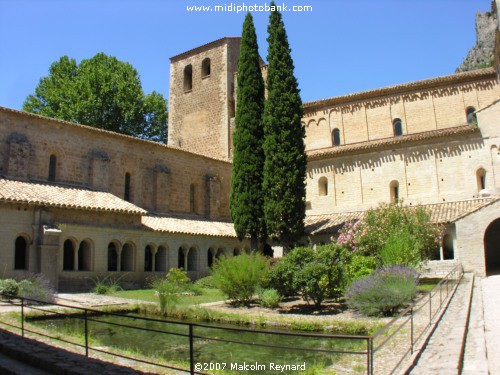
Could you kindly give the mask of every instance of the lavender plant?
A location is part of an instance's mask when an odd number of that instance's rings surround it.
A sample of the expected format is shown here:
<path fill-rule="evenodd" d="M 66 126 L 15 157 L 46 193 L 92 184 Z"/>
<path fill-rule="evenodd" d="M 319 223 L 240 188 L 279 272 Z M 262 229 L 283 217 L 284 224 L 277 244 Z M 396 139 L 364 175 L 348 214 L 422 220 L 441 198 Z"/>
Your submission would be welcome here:
<path fill-rule="evenodd" d="M 349 307 L 355 309 L 368 316 L 390 316 L 396 314 L 398 310 L 412 302 L 417 292 L 418 274 L 414 269 L 403 266 L 385 266 L 375 271 L 370 275 L 359 279 L 353 283 L 347 292 L 346 297 Z"/>

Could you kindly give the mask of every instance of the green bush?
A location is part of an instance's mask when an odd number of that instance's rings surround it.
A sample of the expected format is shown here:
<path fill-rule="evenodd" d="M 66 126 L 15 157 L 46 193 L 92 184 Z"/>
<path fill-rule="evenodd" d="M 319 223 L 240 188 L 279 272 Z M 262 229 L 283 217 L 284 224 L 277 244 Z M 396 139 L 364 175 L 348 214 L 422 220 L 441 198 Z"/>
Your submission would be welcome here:
<path fill-rule="evenodd" d="M 194 284 L 200 288 L 205 289 L 217 289 L 217 288 L 214 281 L 213 276 L 207 276 L 203 278 L 197 280 Z"/>
<path fill-rule="evenodd" d="M 308 302 L 312 301 L 318 308 L 326 298 L 336 298 L 342 293 L 345 283 L 345 267 L 349 263 L 350 253 L 343 247 L 336 244 L 328 244 L 317 246 L 316 250 L 306 247 L 301 247 L 294 249 L 280 260 L 275 266 L 271 268 L 266 281 L 266 287 L 276 289 L 280 294 L 289 296 L 299 294 Z"/>
<path fill-rule="evenodd" d="M 157 279 L 152 282 L 151 287 L 155 290 L 155 294 L 159 300 L 159 305 L 161 314 L 165 316 L 174 310 L 180 299 L 180 294 L 182 290 L 180 285 L 166 279 Z"/>
<path fill-rule="evenodd" d="M 201 294 L 201 289 L 190 282 L 191 281 L 186 271 L 181 268 L 171 268 L 164 279 L 154 279 L 150 284 L 159 300 L 160 313 L 165 316 L 171 313 L 179 302 L 180 298 L 180 294 L 187 292 L 195 294 Z"/>
<path fill-rule="evenodd" d="M 299 294 L 298 286 L 295 281 L 296 274 L 307 264 L 313 260 L 314 254 L 312 248 L 306 247 L 297 247 L 281 258 L 271 267 L 264 283 L 265 287 L 275 289 L 283 296 L 293 296 Z"/>
<path fill-rule="evenodd" d="M 221 258 L 216 261 L 213 267 L 212 274 L 215 285 L 222 291 L 227 294 L 229 299 L 234 303 L 247 305 L 251 300 L 257 288 L 261 286 L 268 269 L 268 260 L 259 254 L 251 254 L 249 255 L 245 253 L 235 257 Z"/>
<path fill-rule="evenodd" d="M 414 298 L 417 292 L 417 287 L 418 273 L 413 269 L 403 266 L 387 266 L 374 271 L 371 275 L 361 278 L 354 282 L 348 290 L 346 297 L 349 307 L 358 310 L 365 315 L 370 316 L 390 316 L 395 314 L 400 308 L 409 304 Z"/>
<path fill-rule="evenodd" d="M 0 294 L 8 296 L 17 296 L 19 288 L 18 283 L 13 279 L 0 279 Z"/>
<path fill-rule="evenodd" d="M 330 298 L 338 298 L 341 294 L 345 285 L 345 268 L 349 261 L 349 253 L 341 246 L 332 243 L 330 244 L 318 246 L 313 253 L 313 259 L 298 271 L 295 276 L 294 284 L 303 298 L 308 302 L 313 301 L 315 306 L 319 308 L 324 300 Z"/>
<path fill-rule="evenodd" d="M 421 258 L 426 259 L 437 249 L 442 227 L 431 222 L 429 213 L 422 207 L 411 207 L 403 205 L 402 200 L 391 204 L 381 203 L 377 208 L 368 210 L 365 218 L 355 223 L 348 223 L 340 230 L 340 234 L 338 238 L 338 243 L 348 246 L 352 252 L 368 255 L 379 256 L 382 249 L 393 233 L 407 230 L 412 243 L 419 249 Z"/>
<path fill-rule="evenodd" d="M 390 233 L 390 234 L 384 245 L 380 251 L 380 259 L 383 265 L 404 265 L 410 267 L 416 267 L 422 260 L 422 253 L 419 242 L 414 240 L 408 228 L 404 227 Z"/>
<path fill-rule="evenodd" d="M 345 269 L 346 282 L 346 286 L 352 285 L 352 282 L 364 276 L 370 275 L 378 266 L 378 262 L 376 257 L 370 256 L 366 256 L 359 254 L 353 254 L 349 262 L 347 262 Z"/>
<path fill-rule="evenodd" d="M 281 302 L 282 298 L 278 291 L 274 289 L 263 289 L 259 291 L 259 297 L 261 305 L 265 307 L 273 309 L 279 306 L 280 301 Z"/>

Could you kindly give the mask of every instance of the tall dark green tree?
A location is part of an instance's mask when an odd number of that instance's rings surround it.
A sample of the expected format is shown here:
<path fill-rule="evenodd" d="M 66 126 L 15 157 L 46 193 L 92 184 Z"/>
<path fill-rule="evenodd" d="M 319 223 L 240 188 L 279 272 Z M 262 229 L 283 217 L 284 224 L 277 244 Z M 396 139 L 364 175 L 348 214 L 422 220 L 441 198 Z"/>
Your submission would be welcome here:
<path fill-rule="evenodd" d="M 262 189 L 264 160 L 263 143 L 263 131 L 262 118 L 264 106 L 264 83 L 261 70 L 257 39 L 253 19 L 250 13 L 247 13 L 243 26 L 238 67 L 237 104 L 235 120 L 234 147 L 230 202 L 231 215 L 237 235 L 240 240 L 249 235 L 251 239 L 251 246 L 253 251 L 257 250 L 259 240 L 265 240 L 265 229 L 263 209 L 263 198 Z"/>
<path fill-rule="evenodd" d="M 263 188 L 264 194 L 264 210 L 267 230 L 270 237 L 276 239 L 284 245 L 285 252 L 304 234 L 306 160 L 304 140 L 305 136 L 305 129 L 301 122 L 303 111 L 297 81 L 294 75 L 294 67 L 287 36 L 281 14 L 275 10 L 271 11 L 268 29 L 268 53 L 267 84 L 268 96 L 266 101 L 263 120 L 265 137 L 264 146 L 265 159 Z M 272 1 L 271 6 L 276 5 Z"/>
<path fill-rule="evenodd" d="M 156 141 L 164 141 L 166 137 L 168 116 L 167 101 L 159 94 L 154 92 L 146 96 L 143 91 L 138 72 L 128 63 L 120 61 L 114 57 L 99 52 L 92 58 L 82 60 L 78 65 L 74 59 L 64 56 L 51 65 L 48 76 L 41 78 L 34 94 L 28 96 L 23 105 L 24 110 L 46 116 L 79 123 Z"/>

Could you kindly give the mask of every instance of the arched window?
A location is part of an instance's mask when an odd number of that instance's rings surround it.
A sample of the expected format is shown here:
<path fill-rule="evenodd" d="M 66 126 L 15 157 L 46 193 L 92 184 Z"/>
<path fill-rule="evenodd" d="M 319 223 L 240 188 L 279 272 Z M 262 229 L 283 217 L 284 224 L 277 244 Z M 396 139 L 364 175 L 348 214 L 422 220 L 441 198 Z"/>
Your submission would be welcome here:
<path fill-rule="evenodd" d="M 164 246 L 160 246 L 157 251 L 155 255 L 155 271 L 158 272 L 166 272 L 167 270 L 167 250 Z"/>
<path fill-rule="evenodd" d="M 74 245 L 72 241 L 68 239 L 64 242 L 63 249 L 63 270 L 67 271 L 70 270 L 74 270 Z"/>
<path fill-rule="evenodd" d="M 202 67 L 201 65 L 202 73 L 202 78 L 210 76 L 211 72 L 211 62 L 210 58 L 205 58 L 202 62 Z"/>
<path fill-rule="evenodd" d="M 397 118 L 393 120 L 393 128 L 394 136 L 399 136 L 403 135 L 403 130 L 402 123 L 401 119 Z"/>
<path fill-rule="evenodd" d="M 184 85 L 183 83 L 184 92 L 188 92 L 192 90 L 192 65 L 187 65 L 184 69 Z"/>
<path fill-rule="evenodd" d="M 196 211 L 195 202 L 195 198 L 196 188 L 195 184 L 191 184 L 190 187 L 190 212 L 194 213 Z"/>
<path fill-rule="evenodd" d="M 92 269 L 92 252 L 90 243 L 85 240 L 80 243 L 78 251 L 78 270 L 81 271 L 91 271 Z"/>
<path fill-rule="evenodd" d="M 153 254 L 150 246 L 148 244 L 145 248 L 144 259 L 144 270 L 145 272 L 149 272 L 153 271 Z"/>
<path fill-rule="evenodd" d="M 220 258 L 225 257 L 225 253 L 223 248 L 219 248 L 217 251 L 216 256 L 215 254 L 216 259 L 222 259 Z"/>
<path fill-rule="evenodd" d="M 327 196 L 328 194 L 328 182 L 327 178 L 323 176 L 318 181 L 318 195 L 321 196 Z"/>
<path fill-rule="evenodd" d="M 182 247 L 179 247 L 178 252 L 178 268 L 183 268 L 181 269 L 186 270 L 185 260 L 184 251 Z"/>
<path fill-rule="evenodd" d="M 337 128 L 335 128 L 332 133 L 332 140 L 333 146 L 339 146 L 341 144 L 340 135 L 340 130 Z"/>
<path fill-rule="evenodd" d="M 475 108 L 470 106 L 471 107 L 467 107 L 466 112 L 467 122 L 469 125 L 473 125 L 474 121 L 474 113 L 476 110 Z"/>
<path fill-rule="evenodd" d="M 117 249 L 115 243 L 111 242 L 108 246 L 108 271 L 117 271 L 118 260 L 118 256 Z"/>
<path fill-rule="evenodd" d="M 16 238 L 15 243 L 14 270 L 28 270 L 28 244 L 25 238 L 21 236 Z"/>
<path fill-rule="evenodd" d="M 134 248 L 131 244 L 127 243 L 126 243 L 123 247 L 121 255 L 121 271 L 134 271 Z"/>
<path fill-rule="evenodd" d="M 444 236 L 443 241 L 443 256 L 445 260 L 450 259 L 454 259 L 454 254 L 453 237 L 448 234 Z"/>
<path fill-rule="evenodd" d="M 486 172 L 484 168 L 479 168 L 476 173 L 477 187 L 478 192 L 485 189 L 486 187 Z"/>
<path fill-rule="evenodd" d="M 52 154 L 49 159 L 49 166 L 48 181 L 52 181 L 51 182 L 55 181 L 56 177 L 56 168 L 57 160 L 56 155 Z"/>
<path fill-rule="evenodd" d="M 130 201 L 130 195 L 131 177 L 130 173 L 125 173 L 124 192 L 124 200 L 131 202 Z"/>
<path fill-rule="evenodd" d="M 209 268 L 211 268 L 214 262 L 214 258 L 213 251 L 215 251 L 211 248 L 209 248 L 207 252 L 207 264 Z"/>
<path fill-rule="evenodd" d="M 399 198 L 399 182 L 394 180 L 395 181 L 391 181 L 390 186 L 390 201 L 393 202 L 397 202 L 397 201 Z"/>
<path fill-rule="evenodd" d="M 188 264 L 187 271 L 197 271 L 198 269 L 198 253 L 196 248 L 195 247 L 191 247 L 189 250 L 188 255 Z"/>

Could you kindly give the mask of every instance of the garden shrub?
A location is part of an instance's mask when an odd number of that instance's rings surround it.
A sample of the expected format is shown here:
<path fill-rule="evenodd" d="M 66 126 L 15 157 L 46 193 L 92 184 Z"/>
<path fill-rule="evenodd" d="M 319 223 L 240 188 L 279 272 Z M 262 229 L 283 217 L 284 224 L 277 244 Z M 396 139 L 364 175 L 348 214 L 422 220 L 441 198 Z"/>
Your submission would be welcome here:
<path fill-rule="evenodd" d="M 394 315 L 400 308 L 409 304 L 414 298 L 417 292 L 418 273 L 413 269 L 403 266 L 385 266 L 373 272 L 371 275 L 356 280 L 349 288 L 346 296 L 349 307 L 358 310 L 365 315 L 370 316 L 387 316 Z"/>
<path fill-rule="evenodd" d="M 365 256 L 361 254 L 357 253 L 351 256 L 350 261 L 346 263 L 345 270 L 346 287 L 352 284 L 352 282 L 364 276 L 370 275 L 378 266 L 378 262 L 376 257 L 370 256 Z"/>
<path fill-rule="evenodd" d="M 194 294 L 201 294 L 200 288 L 191 283 L 191 281 L 186 271 L 181 268 L 171 268 L 165 278 L 153 279 L 150 284 L 159 300 L 160 313 L 165 316 L 174 310 L 180 299 L 180 294 L 186 292 L 191 292 Z"/>
<path fill-rule="evenodd" d="M 338 298 L 341 294 L 344 288 L 345 282 L 345 274 L 344 270 L 349 261 L 349 254 L 344 247 L 332 243 L 330 244 L 317 246 L 316 250 L 313 253 L 313 259 L 303 267 L 295 274 L 294 285 L 304 299 L 308 302 L 313 301 L 315 306 L 319 308 L 324 300 L 330 298 Z"/>
<path fill-rule="evenodd" d="M 17 296 L 19 288 L 18 283 L 13 279 L 0 279 L 0 294 L 8 296 Z"/>
<path fill-rule="evenodd" d="M 276 289 L 261 289 L 259 292 L 259 297 L 261 305 L 265 307 L 273 309 L 279 306 L 280 301 L 281 302 L 282 298 L 281 296 Z"/>
<path fill-rule="evenodd" d="M 380 259 L 383 265 L 404 265 L 410 267 L 416 267 L 422 260 L 422 254 L 419 242 L 414 240 L 411 235 L 408 228 L 404 227 L 394 231 L 390 234 L 380 252 Z"/>
<path fill-rule="evenodd" d="M 442 231 L 442 227 L 432 223 L 428 212 L 422 207 L 414 207 L 404 206 L 401 200 L 390 204 L 385 203 L 381 203 L 377 208 L 368 210 L 365 218 L 355 223 L 347 223 L 340 231 L 338 239 L 338 243 L 346 246 L 354 253 L 361 253 L 367 255 L 379 256 L 382 249 L 391 236 L 392 233 L 407 230 L 412 243 L 416 245 L 420 252 L 420 256 L 423 260 L 427 258 L 438 248 L 438 240 Z"/>
<path fill-rule="evenodd" d="M 344 270 L 349 261 L 350 254 L 342 245 L 330 244 L 317 246 L 316 250 L 306 247 L 300 247 L 293 250 L 281 259 L 270 271 L 266 283 L 266 287 L 276 289 L 281 295 L 294 295 L 299 294 L 309 303 L 311 300 L 318 308 L 326 298 L 335 298 L 340 296 L 345 284 L 345 274 Z"/>
<path fill-rule="evenodd" d="M 55 290 L 50 283 L 46 276 L 42 274 L 33 274 L 28 276 L 23 280 L 18 283 L 19 288 L 18 292 L 18 296 L 24 298 L 31 299 L 44 302 L 54 302 Z"/>
<path fill-rule="evenodd" d="M 299 291 L 295 279 L 296 274 L 308 263 L 312 261 L 314 257 L 313 249 L 308 247 L 297 247 L 281 258 L 271 267 L 267 276 L 264 284 L 266 288 L 276 289 L 281 296 L 293 296 L 299 294 Z"/>
<path fill-rule="evenodd" d="M 205 289 L 217 289 L 217 288 L 214 281 L 213 276 L 207 276 L 197 280 L 194 284 L 199 287 Z"/>
<path fill-rule="evenodd" d="M 236 304 L 249 304 L 257 288 L 262 285 L 268 269 L 268 262 L 266 258 L 258 254 L 251 254 L 249 255 L 245 253 L 235 257 L 221 258 L 216 261 L 213 267 L 212 274 L 215 285 L 222 291 L 227 294 L 229 299 Z"/>

